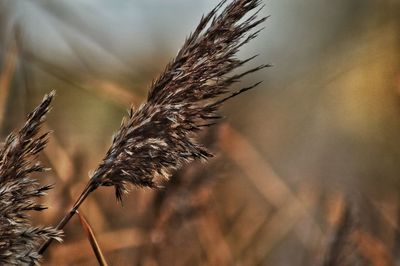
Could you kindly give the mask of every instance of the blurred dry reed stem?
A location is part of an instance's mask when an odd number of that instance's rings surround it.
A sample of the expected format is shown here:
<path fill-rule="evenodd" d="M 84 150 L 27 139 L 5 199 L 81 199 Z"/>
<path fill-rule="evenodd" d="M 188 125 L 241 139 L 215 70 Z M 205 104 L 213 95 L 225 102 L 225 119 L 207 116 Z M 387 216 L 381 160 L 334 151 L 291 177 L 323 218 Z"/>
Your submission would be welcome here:
<path fill-rule="evenodd" d="M 121 126 L 115 135 L 111 146 L 102 162 L 94 172 L 84 190 L 78 198 L 71 209 L 57 225 L 57 229 L 62 229 L 73 216 L 89 194 L 101 186 L 114 186 L 117 200 L 121 201 L 123 194 L 128 191 L 128 185 L 133 185 L 141 187 L 158 188 L 160 179 L 168 179 L 173 172 L 195 160 L 208 158 L 212 155 L 201 145 L 196 140 L 199 131 L 216 123 L 220 117 L 217 110 L 225 101 L 257 86 L 259 82 L 236 91 L 232 91 L 230 86 L 240 81 L 242 77 L 269 66 L 262 65 L 237 74 L 231 73 L 256 57 L 254 56 L 243 60 L 237 59 L 236 54 L 242 46 L 257 36 L 260 30 L 251 31 L 264 22 L 266 18 L 257 19 L 257 15 L 261 8 L 245 19 L 246 14 L 256 9 L 260 4 L 260 0 L 235 0 L 225 6 L 226 1 L 222 1 L 216 8 L 202 18 L 197 28 L 187 39 L 174 60 L 169 63 L 163 73 L 152 83 L 146 103 L 142 105 L 137 109 L 131 108 L 127 117 L 123 119 Z M 51 238 L 43 244 L 37 253 L 42 254 L 51 243 Z M 226 7 L 221 11 L 222 6 Z"/>
<path fill-rule="evenodd" d="M 354 264 L 354 258 L 352 258 L 353 252 L 353 248 L 350 237 L 352 233 L 356 227 L 356 223 L 354 220 L 354 216 L 352 208 L 349 201 L 345 201 L 344 205 L 344 209 L 339 221 L 338 222 L 336 232 L 332 241 L 327 251 L 327 255 L 323 264 L 325 266 L 350 265 Z"/>
<path fill-rule="evenodd" d="M 355 209 L 354 203 L 349 199 L 342 201 L 340 219 L 336 223 L 336 227 L 335 232 L 326 252 L 324 266 L 342 266 L 363 265 L 367 264 L 375 266 L 390 266 L 394 265 L 390 254 L 388 253 L 387 248 L 382 242 L 364 229 L 360 224 L 359 218 L 360 216 Z"/>
<path fill-rule="evenodd" d="M 354 231 L 351 236 L 352 241 L 356 244 L 358 252 L 360 252 L 364 258 L 368 261 L 374 266 L 393 266 L 395 265 L 392 258 L 385 245 L 378 239 L 369 233 L 364 230 L 358 230 Z"/>
<path fill-rule="evenodd" d="M 3 125 L 4 118 L 6 110 L 8 96 L 14 74 L 16 67 L 19 52 L 15 41 L 14 39 L 9 42 L 9 46 L 6 52 L 6 56 L 3 62 L 2 68 L 0 72 L 0 106 L 3 108 L 0 111 L 0 125 Z"/>

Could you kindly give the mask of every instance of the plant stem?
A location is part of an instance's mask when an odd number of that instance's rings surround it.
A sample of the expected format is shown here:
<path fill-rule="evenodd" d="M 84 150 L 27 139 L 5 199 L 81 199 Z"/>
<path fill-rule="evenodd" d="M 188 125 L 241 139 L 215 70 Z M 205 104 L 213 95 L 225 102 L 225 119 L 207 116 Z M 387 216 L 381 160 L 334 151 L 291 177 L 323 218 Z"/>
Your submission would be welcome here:
<path fill-rule="evenodd" d="M 92 183 L 88 183 L 85 188 L 76 201 L 69 212 L 64 216 L 55 229 L 62 230 L 69 221 L 74 215 L 77 211 L 80 206 L 91 192 L 95 189 L 94 188 L 91 184 Z M 49 245 L 51 244 L 53 239 L 47 239 L 42 245 L 38 251 L 38 254 L 41 255 L 45 252 Z"/>

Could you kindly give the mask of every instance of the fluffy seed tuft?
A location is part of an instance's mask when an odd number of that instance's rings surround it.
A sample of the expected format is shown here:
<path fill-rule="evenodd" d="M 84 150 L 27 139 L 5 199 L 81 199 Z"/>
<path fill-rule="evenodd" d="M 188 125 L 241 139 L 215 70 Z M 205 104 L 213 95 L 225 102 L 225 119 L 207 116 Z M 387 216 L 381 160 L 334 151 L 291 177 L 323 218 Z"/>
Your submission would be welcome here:
<path fill-rule="evenodd" d="M 147 102 L 137 109 L 131 108 L 127 117 L 123 120 L 119 130 L 115 135 L 111 146 L 102 162 L 91 177 L 90 185 L 92 190 L 100 186 L 114 185 L 116 192 L 116 196 L 119 201 L 127 189 L 128 184 L 153 188 L 158 186 L 154 180 L 158 177 L 168 178 L 175 170 L 197 159 L 208 159 L 211 155 L 203 146 L 196 142 L 195 138 L 200 130 L 214 124 L 220 117 L 217 111 L 224 101 L 255 87 L 258 83 L 237 91 L 232 91 L 231 85 L 239 81 L 244 76 L 269 66 L 262 65 L 238 74 L 230 74 L 235 70 L 254 58 L 253 57 L 241 60 L 236 57 L 239 48 L 257 36 L 260 30 L 253 30 L 267 18 L 256 18 L 261 9 L 259 0 L 235 0 L 226 6 L 224 0 L 207 15 L 203 16 L 194 32 L 188 37 L 175 59 L 169 63 L 164 71 L 152 84 L 148 94 Z M 255 11 L 248 18 L 244 18 L 250 11 Z"/>
<path fill-rule="evenodd" d="M 36 227 L 31 224 L 28 215 L 28 211 L 42 211 L 47 207 L 37 203 L 36 199 L 42 196 L 52 187 L 48 185 L 42 186 L 30 175 L 35 172 L 42 172 L 46 170 L 37 160 L 37 155 L 45 146 L 47 142 L 49 132 L 38 136 L 40 127 L 44 120 L 55 92 L 52 92 L 45 96 L 41 104 L 30 113 L 24 126 L 16 133 L 8 136 L 0 152 L 0 265 L 30 265 L 39 263 L 40 256 L 36 251 L 42 240 L 53 239 L 61 242 L 62 232 L 51 227 Z"/>

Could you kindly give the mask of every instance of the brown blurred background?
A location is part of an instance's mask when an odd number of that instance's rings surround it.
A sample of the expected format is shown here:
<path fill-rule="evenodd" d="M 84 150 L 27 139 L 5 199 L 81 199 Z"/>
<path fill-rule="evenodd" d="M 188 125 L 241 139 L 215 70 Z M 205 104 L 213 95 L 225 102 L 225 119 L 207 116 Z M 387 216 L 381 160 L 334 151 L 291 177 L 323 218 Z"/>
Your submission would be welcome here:
<path fill-rule="evenodd" d="M 260 80 L 265 81 L 258 88 L 227 103 L 222 113 L 227 117 L 220 125 L 205 133 L 202 138 L 216 155 L 209 163 L 192 165 L 176 174 L 161 192 L 133 188 L 121 207 L 116 204 L 112 188 L 101 188 L 90 197 L 81 209 L 93 228 L 109 264 L 115 265 L 320 265 L 327 256 L 347 205 L 351 205 L 355 231 L 348 237 L 358 265 L 395 265 L 400 262 L 399 208 L 400 146 L 400 0 L 345 0 L 331 1 L 309 0 L 267 0 L 262 15 L 271 15 L 259 37 L 241 51 L 241 56 L 260 54 L 253 64 L 273 63 L 274 67 L 258 73 L 243 81 L 243 85 Z M 219 1 L 174 0 L 124 1 L 86 0 L 68 1 L 30 0 L 22 1 L 0 0 L 0 132 L 3 137 L 23 122 L 25 116 L 40 100 L 44 93 L 56 88 L 57 96 L 46 127 L 54 132 L 41 160 L 53 169 L 43 182 L 55 183 L 56 187 L 45 200 L 50 209 L 36 218 L 40 224 L 55 224 L 83 188 L 90 170 L 94 170 L 105 153 L 126 109 L 144 101 L 150 83 L 176 53 L 186 36 L 194 29 L 202 14 L 209 11 Z M 77 218 L 66 227 L 65 243 L 51 245 L 44 265 L 96 265 L 96 261 Z"/>

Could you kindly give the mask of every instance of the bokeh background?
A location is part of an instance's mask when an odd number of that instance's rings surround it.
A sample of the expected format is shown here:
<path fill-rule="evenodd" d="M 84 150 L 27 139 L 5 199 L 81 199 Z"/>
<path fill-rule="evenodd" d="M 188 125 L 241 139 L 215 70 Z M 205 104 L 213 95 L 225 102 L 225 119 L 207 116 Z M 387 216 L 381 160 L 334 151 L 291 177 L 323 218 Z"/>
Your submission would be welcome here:
<path fill-rule="evenodd" d="M 226 117 L 221 124 L 205 133 L 201 138 L 216 156 L 206 164 L 193 164 L 175 175 L 162 192 L 133 188 L 121 207 L 114 201 L 112 188 L 99 188 L 80 209 L 93 228 L 108 262 L 113 265 L 321 265 L 329 256 L 347 210 L 351 210 L 352 224 L 346 240 L 353 255 L 351 265 L 395 265 L 400 262 L 399 208 L 400 162 L 400 0 L 342 0 L 332 1 L 310 0 L 267 0 L 261 15 L 270 15 L 260 36 L 242 50 L 240 56 L 260 54 L 253 64 L 271 63 L 275 66 L 255 74 L 243 81 L 242 86 L 263 79 L 262 85 L 228 102 L 222 111 Z M 194 29 L 202 14 L 208 12 L 219 1 L 177 0 L 120 1 L 92 0 L 0 0 L 0 131 L 2 138 L 23 123 L 26 115 L 40 100 L 43 95 L 53 89 L 58 90 L 53 109 L 45 126 L 54 132 L 41 160 L 54 170 L 41 180 L 56 185 L 45 200 L 50 209 L 34 219 L 41 224 L 55 224 L 82 190 L 91 170 L 95 169 L 110 145 L 112 135 L 117 129 L 130 104 L 137 105 L 144 101 L 150 83 L 174 56 L 187 35 Z M 66 227 L 65 243 L 52 245 L 44 261 L 44 265 L 97 265 L 96 260 L 77 218 Z"/>

